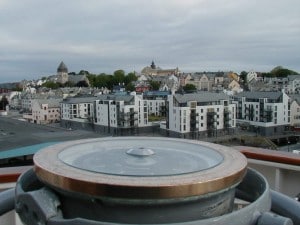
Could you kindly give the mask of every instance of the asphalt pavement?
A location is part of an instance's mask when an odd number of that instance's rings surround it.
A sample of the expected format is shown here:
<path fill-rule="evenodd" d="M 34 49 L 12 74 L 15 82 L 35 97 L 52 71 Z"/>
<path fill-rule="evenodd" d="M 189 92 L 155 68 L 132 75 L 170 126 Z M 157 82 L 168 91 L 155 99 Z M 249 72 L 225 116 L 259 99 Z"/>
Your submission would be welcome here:
<path fill-rule="evenodd" d="M 56 142 L 81 139 L 103 137 L 101 134 L 89 131 L 79 130 L 69 130 L 61 128 L 59 124 L 51 125 L 41 125 L 29 123 L 25 121 L 20 120 L 20 117 L 16 116 L 0 116 L 0 151 L 8 150 L 47 142 Z"/>

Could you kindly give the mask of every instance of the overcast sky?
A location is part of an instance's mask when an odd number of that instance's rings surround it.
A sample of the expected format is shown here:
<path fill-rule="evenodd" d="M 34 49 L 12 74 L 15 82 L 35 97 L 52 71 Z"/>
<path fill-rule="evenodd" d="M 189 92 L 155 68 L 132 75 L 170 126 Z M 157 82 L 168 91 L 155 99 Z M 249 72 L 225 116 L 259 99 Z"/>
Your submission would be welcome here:
<path fill-rule="evenodd" d="M 232 71 L 239 72 L 243 70 L 268 71 L 279 65 L 300 72 L 300 0 L 294 0 L 146 0 L 34 0 L 0 0 L 0 83 L 38 78 L 44 76 L 55 74 L 60 61 L 64 61 L 70 71 L 78 72 L 83 69 L 96 74 L 103 72 L 110 73 L 118 69 L 123 69 L 127 72 L 135 71 L 139 72 L 153 60 L 162 68 L 179 68 L 182 72 L 205 71 Z"/>

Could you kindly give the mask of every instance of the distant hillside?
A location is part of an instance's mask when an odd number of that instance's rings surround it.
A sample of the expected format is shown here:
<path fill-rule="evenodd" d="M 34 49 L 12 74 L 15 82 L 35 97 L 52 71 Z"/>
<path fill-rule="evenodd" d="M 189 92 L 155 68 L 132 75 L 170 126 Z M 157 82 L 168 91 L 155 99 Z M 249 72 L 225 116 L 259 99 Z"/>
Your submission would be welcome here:
<path fill-rule="evenodd" d="M 0 83 L 0 88 L 3 89 L 13 90 L 19 88 L 19 83 L 15 82 L 13 83 Z"/>
<path fill-rule="evenodd" d="M 268 73 L 262 73 L 263 76 L 270 77 L 286 77 L 290 75 L 299 75 L 299 73 L 295 71 L 285 68 L 284 68 L 281 66 L 277 66 Z"/>

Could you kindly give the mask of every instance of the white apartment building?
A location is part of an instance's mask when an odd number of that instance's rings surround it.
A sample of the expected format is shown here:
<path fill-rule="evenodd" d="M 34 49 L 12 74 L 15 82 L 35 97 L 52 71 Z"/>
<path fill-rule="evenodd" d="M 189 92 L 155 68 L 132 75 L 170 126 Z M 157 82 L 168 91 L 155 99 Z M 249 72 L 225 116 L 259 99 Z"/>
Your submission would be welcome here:
<path fill-rule="evenodd" d="M 153 100 L 145 100 L 145 102 L 147 102 L 148 113 L 149 115 L 162 116 L 162 115 L 164 111 L 163 112 L 163 107 L 165 107 L 165 100 L 163 99 L 157 99 Z"/>
<path fill-rule="evenodd" d="M 237 122 L 241 125 L 247 125 L 249 129 L 258 133 L 262 135 L 268 136 L 273 135 L 282 134 L 283 131 L 288 130 L 290 122 L 290 109 L 289 98 L 287 94 L 283 90 L 276 92 L 244 92 L 237 94 L 234 98 L 234 102 L 237 106 L 236 116 Z"/>
<path fill-rule="evenodd" d="M 147 129 L 153 125 L 148 120 L 148 104 L 147 100 L 143 100 L 143 95 L 138 95 L 134 92 L 129 95 L 99 95 L 98 97 L 80 98 L 72 98 L 65 100 L 61 103 L 62 111 L 62 126 L 75 128 L 77 127 L 88 128 L 98 131 L 116 134 L 126 134 L 127 131 L 134 131 L 137 129 Z"/>
<path fill-rule="evenodd" d="M 203 136 L 207 136 L 211 137 L 233 132 L 236 125 L 235 120 L 235 116 L 236 106 L 230 102 L 230 100 L 228 96 L 222 93 L 201 92 L 203 93 L 182 94 L 169 95 L 166 108 L 167 112 L 166 131 L 172 136 L 188 137 L 197 138 Z"/>
<path fill-rule="evenodd" d="M 26 111 L 27 112 L 31 112 L 32 110 L 32 98 L 28 97 L 24 97 L 26 98 L 22 98 L 21 101 L 21 106 L 22 110 Z"/>
<path fill-rule="evenodd" d="M 283 89 L 287 94 L 300 94 L 300 75 L 290 75 L 286 77 L 269 77 L 265 78 L 264 82 L 270 86 L 274 91 Z"/>
<path fill-rule="evenodd" d="M 31 113 L 25 114 L 24 113 L 23 118 L 30 122 L 38 124 L 47 124 L 59 122 L 61 117 L 60 110 L 60 101 L 63 99 L 32 99 L 32 105 L 31 109 L 32 109 Z"/>
<path fill-rule="evenodd" d="M 94 102 L 95 102 L 97 98 L 95 97 L 73 97 L 75 98 L 70 98 L 64 99 L 61 103 L 61 125 L 64 127 L 68 127 L 66 128 L 72 127 L 71 123 L 73 122 L 73 126 L 77 127 L 76 124 L 77 122 L 77 125 L 81 123 L 93 123 L 94 121 Z"/>
<path fill-rule="evenodd" d="M 147 104 L 148 111 L 148 115 L 160 116 L 163 117 L 166 115 L 166 111 L 165 106 L 166 108 L 166 103 L 168 96 L 171 93 L 167 91 L 149 91 L 144 93 L 143 94 L 143 98 L 144 100 Z"/>
<path fill-rule="evenodd" d="M 104 95 L 99 97 L 95 104 L 95 113 L 96 111 L 95 120 L 95 125 L 97 125 L 97 129 L 107 131 L 107 130 L 111 133 L 119 134 L 120 132 L 123 133 L 129 130 L 140 129 L 145 129 L 153 125 L 148 120 L 148 105 L 147 100 L 144 100 L 142 95 L 138 95 L 134 92 L 129 95 Z"/>

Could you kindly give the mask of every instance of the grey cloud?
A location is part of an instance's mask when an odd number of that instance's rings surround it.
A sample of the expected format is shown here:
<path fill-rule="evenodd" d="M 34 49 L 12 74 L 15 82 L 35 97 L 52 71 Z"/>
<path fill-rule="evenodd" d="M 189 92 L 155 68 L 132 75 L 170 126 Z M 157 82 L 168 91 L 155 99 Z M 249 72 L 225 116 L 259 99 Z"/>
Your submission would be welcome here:
<path fill-rule="evenodd" d="M 124 69 L 128 72 L 134 70 L 139 71 L 153 59 L 163 67 L 169 68 L 177 66 L 182 70 L 191 71 L 214 70 L 248 70 L 252 69 L 267 71 L 271 70 L 273 66 L 282 65 L 300 72 L 299 58 L 300 44 L 298 40 L 300 33 L 300 17 L 298 11 L 300 4 L 299 0 L 280 0 L 275 2 L 271 0 L 251 1 L 243 0 L 239 1 L 227 0 L 161 0 L 146 1 L 142 0 L 124 0 L 100 1 L 96 0 L 82 1 L 60 1 L 56 0 L 50 1 L 25 0 L 21 2 L 14 0 L 0 2 L 0 64 L 1 82 L 16 79 L 30 78 L 35 76 L 55 73 L 56 68 L 60 60 L 64 60 L 72 72 L 84 69 L 97 73 L 104 72 L 112 72 L 117 69 Z"/>

